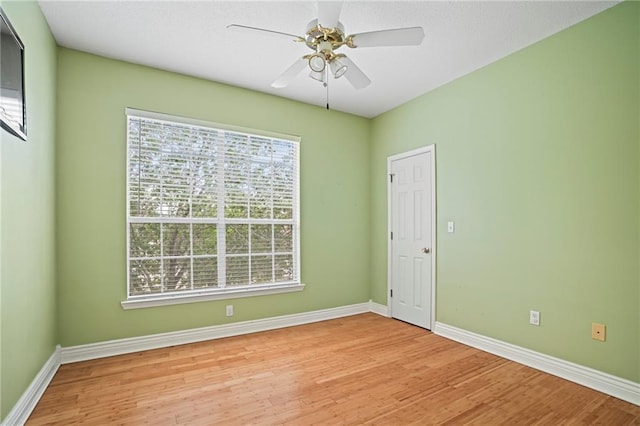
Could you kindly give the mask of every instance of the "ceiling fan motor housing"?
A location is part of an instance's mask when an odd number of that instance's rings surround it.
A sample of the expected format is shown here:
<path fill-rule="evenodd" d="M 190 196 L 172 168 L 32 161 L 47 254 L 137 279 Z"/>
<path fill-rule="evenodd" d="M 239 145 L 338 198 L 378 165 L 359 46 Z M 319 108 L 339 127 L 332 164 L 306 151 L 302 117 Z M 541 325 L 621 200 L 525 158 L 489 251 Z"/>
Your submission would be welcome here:
<path fill-rule="evenodd" d="M 311 49 L 317 52 L 324 50 L 332 51 L 345 44 L 344 27 L 339 21 L 335 28 L 325 28 L 318 24 L 318 20 L 314 18 L 307 26 L 305 41 L 306 45 Z"/>

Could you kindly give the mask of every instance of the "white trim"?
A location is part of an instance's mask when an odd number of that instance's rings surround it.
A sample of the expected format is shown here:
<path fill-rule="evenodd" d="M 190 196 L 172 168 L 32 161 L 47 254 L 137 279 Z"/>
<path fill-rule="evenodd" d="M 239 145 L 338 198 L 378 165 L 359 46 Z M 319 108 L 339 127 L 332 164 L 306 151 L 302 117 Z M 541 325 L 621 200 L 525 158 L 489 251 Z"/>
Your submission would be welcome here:
<path fill-rule="evenodd" d="M 251 287 L 235 288 L 232 287 L 221 289 L 217 292 L 211 292 L 199 294 L 174 294 L 170 296 L 162 297 L 137 299 L 133 298 L 121 302 L 122 308 L 126 310 L 133 309 L 172 305 L 177 304 L 191 303 L 215 300 L 240 298 L 244 297 L 257 296 L 276 294 L 300 291 L 304 289 L 305 285 L 298 283 L 283 285 L 273 285 L 256 288 L 256 286 Z"/>
<path fill-rule="evenodd" d="M 61 357 L 61 363 L 64 364 L 135 352 L 203 341 L 252 333 L 293 326 L 339 318 L 363 313 L 370 312 L 370 304 L 366 302 L 357 304 L 321 310 L 248 321 L 159 334 L 114 340 L 90 344 L 62 348 Z"/>
<path fill-rule="evenodd" d="M 640 406 L 640 383 L 634 382 L 593 369 L 524 348 L 438 322 L 434 326 L 434 333 L 441 336 L 476 348 L 565 379 Z"/>
<path fill-rule="evenodd" d="M 432 155 L 431 156 L 431 180 L 432 184 L 431 191 L 431 210 L 432 240 L 431 247 L 432 257 L 431 255 L 432 263 L 432 289 L 431 320 L 430 324 L 432 329 L 435 327 L 436 321 L 436 312 L 437 308 L 436 297 L 436 283 L 437 247 L 437 223 L 436 194 L 436 147 L 433 143 L 426 148 L 431 148 Z"/>
<path fill-rule="evenodd" d="M 230 131 L 247 135 L 289 140 L 299 142 L 301 141 L 301 137 L 299 136 L 268 131 L 260 129 L 256 129 L 214 122 L 206 120 L 202 120 L 181 116 L 155 112 L 126 107 L 125 110 L 125 116 L 134 115 L 138 117 L 151 119 L 165 122 L 171 124 L 177 122 L 183 124 L 205 128 L 214 128 L 226 131 Z"/>
<path fill-rule="evenodd" d="M 45 363 L 9 413 L 2 422 L 2 425 L 10 426 L 24 425 L 59 368 L 61 356 L 61 349 L 58 344 L 53 353 Z"/>
<path fill-rule="evenodd" d="M 387 159 L 387 255 L 387 316 L 392 317 L 392 301 L 390 295 L 392 287 L 392 251 L 389 237 L 392 230 L 392 223 L 391 210 L 392 206 L 391 183 L 389 178 L 392 168 L 392 162 L 398 160 L 425 153 L 430 153 L 431 179 L 431 270 L 431 311 L 430 326 L 432 330 L 436 322 L 436 267 L 437 245 L 436 230 L 437 226 L 436 209 L 436 178 L 435 143 L 427 146 L 421 147 L 413 150 L 390 156 Z"/>
<path fill-rule="evenodd" d="M 369 302 L 369 308 L 370 312 L 386 317 L 390 317 L 388 307 L 384 305 L 374 302 L 371 299 Z"/>

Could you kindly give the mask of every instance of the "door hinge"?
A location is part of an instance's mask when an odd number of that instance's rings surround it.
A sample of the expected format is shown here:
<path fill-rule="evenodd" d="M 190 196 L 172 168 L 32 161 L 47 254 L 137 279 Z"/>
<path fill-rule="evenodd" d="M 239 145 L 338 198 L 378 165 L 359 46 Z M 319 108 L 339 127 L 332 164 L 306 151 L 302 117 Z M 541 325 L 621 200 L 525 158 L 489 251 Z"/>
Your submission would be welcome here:
<path fill-rule="evenodd" d="M 393 232 L 390 232 L 390 239 L 393 240 Z"/>
<path fill-rule="evenodd" d="M 390 297 L 393 297 L 393 289 L 391 289 L 390 292 Z"/>
<path fill-rule="evenodd" d="M 393 174 L 388 175 L 390 176 L 390 182 L 393 183 L 393 178 L 395 174 L 391 173 Z"/>

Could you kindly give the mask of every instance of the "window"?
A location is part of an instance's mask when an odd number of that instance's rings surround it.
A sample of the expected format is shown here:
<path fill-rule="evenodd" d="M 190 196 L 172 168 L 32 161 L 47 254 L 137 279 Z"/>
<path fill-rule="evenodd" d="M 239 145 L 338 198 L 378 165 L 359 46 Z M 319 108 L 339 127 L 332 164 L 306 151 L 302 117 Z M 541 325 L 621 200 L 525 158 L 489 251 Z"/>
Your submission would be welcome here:
<path fill-rule="evenodd" d="M 172 116 L 127 109 L 127 185 L 128 299 L 122 307 L 139 307 L 296 290 L 302 289 L 299 279 L 299 229 L 298 160 L 299 140 L 293 137 L 271 135 Z"/>

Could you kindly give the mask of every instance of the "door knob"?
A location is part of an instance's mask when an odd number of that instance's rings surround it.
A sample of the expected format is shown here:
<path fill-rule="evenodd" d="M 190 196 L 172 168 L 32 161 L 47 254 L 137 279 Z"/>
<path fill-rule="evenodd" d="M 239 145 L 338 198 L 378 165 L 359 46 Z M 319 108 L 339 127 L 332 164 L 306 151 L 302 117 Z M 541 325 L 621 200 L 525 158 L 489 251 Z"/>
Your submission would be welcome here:
<path fill-rule="evenodd" d="M 430 249 L 428 248 L 424 248 L 423 247 L 422 252 L 426 254 L 430 253 Z"/>

